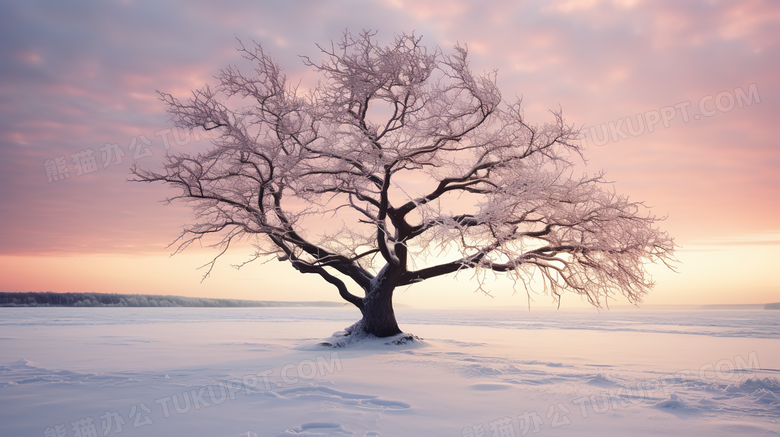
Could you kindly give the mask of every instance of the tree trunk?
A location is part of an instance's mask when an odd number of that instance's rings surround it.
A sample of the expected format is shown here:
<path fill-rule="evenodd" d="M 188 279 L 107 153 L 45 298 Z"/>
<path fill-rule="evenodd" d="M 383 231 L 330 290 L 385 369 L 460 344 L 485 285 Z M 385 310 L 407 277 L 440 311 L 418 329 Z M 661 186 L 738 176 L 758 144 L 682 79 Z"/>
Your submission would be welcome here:
<path fill-rule="evenodd" d="M 365 332 L 380 337 L 389 337 L 403 332 L 398 327 L 394 312 L 392 300 L 394 290 L 398 281 L 398 274 L 385 266 L 372 282 L 371 287 L 363 298 L 362 319 L 357 325 Z"/>

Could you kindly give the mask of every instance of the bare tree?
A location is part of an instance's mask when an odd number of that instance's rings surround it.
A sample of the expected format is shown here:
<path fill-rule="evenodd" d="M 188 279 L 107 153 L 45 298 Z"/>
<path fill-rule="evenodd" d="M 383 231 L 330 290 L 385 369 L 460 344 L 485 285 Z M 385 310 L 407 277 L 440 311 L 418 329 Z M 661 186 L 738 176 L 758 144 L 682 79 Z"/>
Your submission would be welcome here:
<path fill-rule="evenodd" d="M 601 175 L 572 177 L 575 162 L 583 157 L 579 131 L 566 124 L 560 111 L 552 113 L 552 122 L 539 126 L 527 123 L 519 103 L 503 102 L 494 72 L 476 76 L 468 67 L 466 47 L 457 45 L 451 54 L 427 50 L 415 35 L 400 35 L 387 47 L 379 46 L 372 31 L 354 35 L 346 31 L 338 43 L 320 47 L 324 61 L 302 60 L 323 78 L 313 91 L 290 85 L 281 69 L 259 44 L 238 49 L 255 67 L 250 77 L 232 66 L 219 71 L 217 88 L 203 87 L 185 101 L 160 93 L 176 126 L 216 131 L 212 149 L 205 153 L 168 155 L 162 173 L 134 168 L 135 181 L 163 182 L 181 189 L 181 194 L 167 200 L 183 200 L 193 207 L 196 219 L 177 240 L 177 252 L 213 233 L 218 236 L 219 253 L 207 266 L 211 267 L 236 239 L 252 237 L 257 250 L 252 260 L 276 257 L 303 273 L 317 274 L 337 288 L 341 297 L 361 310 L 362 319 L 350 329 L 385 337 L 400 333 L 391 303 L 395 288 L 471 269 L 479 279 L 492 272 L 504 273 L 528 289 L 533 281 L 558 300 L 565 289 L 581 295 L 597 307 L 611 294 L 620 293 L 635 303 L 654 285 L 644 270 L 644 262 L 668 262 L 674 249 L 673 240 L 654 226 L 658 220 L 642 204 L 616 194 Z M 350 292 L 344 281 L 353 281 L 363 292 L 363 298 Z M 321 224 L 341 220 L 341 230 Z"/>

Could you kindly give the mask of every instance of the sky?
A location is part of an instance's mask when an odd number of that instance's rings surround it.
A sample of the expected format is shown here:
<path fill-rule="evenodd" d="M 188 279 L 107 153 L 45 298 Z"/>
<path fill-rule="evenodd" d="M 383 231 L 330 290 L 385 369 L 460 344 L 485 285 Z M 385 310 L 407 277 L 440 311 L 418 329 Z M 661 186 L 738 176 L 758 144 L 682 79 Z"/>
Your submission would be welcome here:
<path fill-rule="evenodd" d="M 251 247 L 239 247 L 226 255 L 205 282 L 198 268 L 216 255 L 210 248 L 192 248 L 171 258 L 169 245 L 192 216 L 186 206 L 161 202 L 174 192 L 163 186 L 127 182 L 131 165 L 157 169 L 166 153 L 193 152 L 209 148 L 209 137 L 173 129 L 156 89 L 184 98 L 194 89 L 213 83 L 217 69 L 231 65 L 247 66 L 236 50 L 239 41 L 261 43 L 293 80 L 312 85 L 318 78 L 302 64 L 299 54 L 318 58 L 317 46 L 338 39 L 344 30 L 374 29 L 387 41 L 401 31 L 422 36 L 424 45 L 449 51 L 455 43 L 467 44 L 474 72 L 498 71 L 498 85 L 507 101 L 522 97 L 525 114 L 532 122 L 548 122 L 551 110 L 562 109 L 566 121 L 584 129 L 588 172 L 604 171 L 617 192 L 645 202 L 656 215 L 668 217 L 660 226 L 674 237 L 678 247 L 676 273 L 658 265 L 647 266 L 657 283 L 643 305 L 750 304 L 780 301 L 780 277 L 776 274 L 780 251 L 780 143 L 774 130 L 780 116 L 780 4 L 773 1 L 473 1 L 220 1 L 42 1 L 0 2 L 0 224 L 0 291 L 104 292 L 160 294 L 266 300 L 339 300 L 336 290 L 313 275 L 300 275 L 284 263 L 250 264 L 239 270 L 231 267 L 252 255 Z M 479 292 L 466 273 L 456 277 L 440 278 L 397 291 L 395 302 L 415 307 L 527 306 L 529 296 L 500 279 L 489 283 L 491 297 Z M 531 294 L 531 308 L 555 307 L 549 295 Z M 563 295 L 562 307 L 584 306 L 577 295 Z M 92 155 L 96 166 L 83 165 Z M 629 303 L 619 296 L 612 305 Z"/>

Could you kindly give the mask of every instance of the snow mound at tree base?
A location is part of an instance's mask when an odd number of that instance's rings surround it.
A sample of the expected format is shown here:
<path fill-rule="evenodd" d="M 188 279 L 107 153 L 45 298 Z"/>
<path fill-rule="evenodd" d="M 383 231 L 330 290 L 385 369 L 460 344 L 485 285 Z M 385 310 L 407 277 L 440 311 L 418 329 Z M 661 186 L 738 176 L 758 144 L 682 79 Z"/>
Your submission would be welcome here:
<path fill-rule="evenodd" d="M 422 338 L 408 333 L 400 333 L 393 336 L 385 337 L 379 337 L 365 332 L 362 328 L 362 321 L 360 321 L 342 331 L 335 332 L 332 336 L 323 341 L 318 345 L 333 348 L 342 348 L 381 349 L 390 346 L 424 346 L 425 344 Z"/>

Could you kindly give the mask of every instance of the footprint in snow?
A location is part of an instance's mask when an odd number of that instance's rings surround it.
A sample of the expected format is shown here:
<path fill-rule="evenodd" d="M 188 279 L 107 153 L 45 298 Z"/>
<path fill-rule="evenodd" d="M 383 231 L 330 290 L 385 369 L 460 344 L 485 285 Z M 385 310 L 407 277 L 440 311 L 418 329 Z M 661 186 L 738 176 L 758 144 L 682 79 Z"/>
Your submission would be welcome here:
<path fill-rule="evenodd" d="M 312 422 L 303 424 L 299 427 L 288 430 L 276 435 L 275 437 L 281 437 L 294 436 L 298 437 L 303 436 L 336 436 L 355 435 L 354 433 L 344 430 L 340 424 L 327 422 Z"/>
<path fill-rule="evenodd" d="M 292 436 L 299 437 L 303 436 L 340 437 L 348 435 L 357 435 L 345 429 L 339 424 L 327 422 L 313 422 L 311 423 L 304 423 L 299 427 L 279 433 L 274 437 L 283 437 Z M 365 437 L 381 437 L 380 433 L 373 431 L 369 431 L 362 436 Z M 253 433 L 252 437 L 257 437 Z"/>
<path fill-rule="evenodd" d="M 401 410 L 411 408 L 410 404 L 397 401 L 379 399 L 378 396 L 355 394 L 343 392 L 326 387 L 301 387 L 282 390 L 275 392 L 266 392 L 267 396 L 275 397 L 283 399 L 295 399 L 320 400 L 333 402 L 365 409 Z"/>

